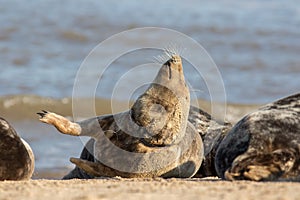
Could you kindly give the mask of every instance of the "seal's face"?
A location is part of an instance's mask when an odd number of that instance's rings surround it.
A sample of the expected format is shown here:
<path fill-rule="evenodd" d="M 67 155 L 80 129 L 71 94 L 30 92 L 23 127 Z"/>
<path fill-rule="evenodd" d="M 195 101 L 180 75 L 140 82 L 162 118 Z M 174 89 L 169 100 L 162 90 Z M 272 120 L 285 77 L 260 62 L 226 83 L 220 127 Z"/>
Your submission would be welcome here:
<path fill-rule="evenodd" d="M 173 55 L 167 62 L 163 64 L 152 84 L 149 87 L 144 94 L 139 97 L 131 109 L 132 118 L 138 125 L 146 130 L 147 134 L 145 141 L 153 145 L 168 145 L 179 142 L 184 135 L 186 129 L 190 103 L 190 97 L 188 88 L 185 82 L 184 77 L 181 59 L 179 55 Z"/>

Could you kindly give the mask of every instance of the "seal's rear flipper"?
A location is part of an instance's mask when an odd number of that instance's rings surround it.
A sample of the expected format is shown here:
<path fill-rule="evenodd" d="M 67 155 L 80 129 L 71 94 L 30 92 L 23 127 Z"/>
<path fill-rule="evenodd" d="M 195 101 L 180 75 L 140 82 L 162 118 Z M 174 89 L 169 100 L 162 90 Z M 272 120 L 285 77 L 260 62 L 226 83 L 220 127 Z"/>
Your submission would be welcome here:
<path fill-rule="evenodd" d="M 291 149 L 278 149 L 271 153 L 263 154 L 242 155 L 237 157 L 234 161 L 231 168 L 227 169 L 225 173 L 225 178 L 228 180 L 246 180 L 263 181 L 284 180 L 288 180 L 289 178 L 288 174 L 293 167 L 296 161 L 296 157 L 295 152 Z"/>
<path fill-rule="evenodd" d="M 104 165 L 102 163 L 98 162 L 93 162 L 77 158 L 70 158 L 70 161 L 83 171 L 88 174 L 97 177 L 114 177 L 119 176 L 125 178 L 151 178 L 160 176 L 162 172 L 163 173 L 166 173 L 166 171 L 163 171 L 160 173 L 139 173 L 125 172 L 114 169 Z"/>
<path fill-rule="evenodd" d="M 269 180 L 273 180 L 280 176 L 281 173 L 279 169 L 275 167 L 269 166 L 250 165 L 246 167 L 245 171 L 235 172 L 231 170 L 227 170 L 225 173 L 225 178 L 228 180 L 245 180 L 261 181 L 265 180 L 265 181 Z"/>
<path fill-rule="evenodd" d="M 109 177 L 122 176 L 122 172 L 117 173 L 119 172 L 98 162 L 92 162 L 90 161 L 77 158 L 70 158 L 70 161 L 76 165 L 77 167 L 81 169 L 88 174 L 97 177 Z"/>
<path fill-rule="evenodd" d="M 90 139 L 85 145 L 81 153 L 80 158 L 84 160 L 88 160 L 89 161 L 94 162 L 94 155 L 93 157 L 94 151 L 94 145 L 95 141 L 94 139 Z M 94 178 L 93 176 L 86 173 L 82 170 L 76 166 L 73 170 L 72 170 L 66 175 L 61 179 L 65 180 L 77 178 L 80 179 L 90 179 Z"/>
<path fill-rule="evenodd" d="M 85 160 L 77 158 L 70 158 L 70 161 L 76 165 L 78 167 L 87 173 L 91 175 L 99 177 L 101 176 L 105 176 L 105 175 L 103 172 L 102 174 L 103 170 L 102 164 Z"/>

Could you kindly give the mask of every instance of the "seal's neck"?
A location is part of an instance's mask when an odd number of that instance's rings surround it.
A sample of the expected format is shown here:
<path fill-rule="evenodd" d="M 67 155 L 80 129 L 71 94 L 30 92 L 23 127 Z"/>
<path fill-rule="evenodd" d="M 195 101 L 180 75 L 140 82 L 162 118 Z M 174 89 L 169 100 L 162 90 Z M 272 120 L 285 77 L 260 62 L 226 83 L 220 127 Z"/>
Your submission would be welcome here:
<path fill-rule="evenodd" d="M 181 59 L 178 55 L 173 55 L 161 68 L 153 82 L 145 92 L 145 93 L 140 96 L 134 104 L 131 110 L 132 118 L 140 127 L 144 128 L 150 137 L 147 141 L 152 144 L 163 145 L 172 144 L 176 140 L 183 136 L 181 134 L 185 132 L 190 103 L 190 96 L 188 88 L 185 82 L 184 77 Z"/>

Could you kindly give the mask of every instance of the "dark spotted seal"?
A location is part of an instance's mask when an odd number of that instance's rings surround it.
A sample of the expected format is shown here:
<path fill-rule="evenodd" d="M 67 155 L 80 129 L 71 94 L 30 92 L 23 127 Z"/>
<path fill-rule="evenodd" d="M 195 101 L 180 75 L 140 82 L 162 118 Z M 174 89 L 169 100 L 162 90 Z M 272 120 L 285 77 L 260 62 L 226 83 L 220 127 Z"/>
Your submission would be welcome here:
<path fill-rule="evenodd" d="M 23 180 L 30 179 L 33 173 L 34 169 L 34 157 L 32 151 L 30 147 L 24 140 L 19 137 L 13 127 L 4 119 L 0 117 L 0 180 Z"/>
<path fill-rule="evenodd" d="M 190 98 L 189 91 L 184 79 L 182 64 L 181 59 L 178 55 L 172 55 L 170 59 L 162 66 L 153 82 L 145 92 L 136 101 L 129 111 L 113 115 L 102 116 L 85 120 L 85 121 L 74 123 L 59 115 L 45 111 L 38 113 L 41 116 L 40 121 L 54 125 L 61 133 L 78 136 L 89 136 L 93 138 L 88 143 L 82 153 L 81 159 L 71 158 L 71 162 L 75 163 L 77 167 L 64 178 L 87 178 L 104 176 L 139 177 L 192 177 L 198 170 L 203 159 L 203 145 L 199 134 L 194 127 L 188 120 L 190 104 Z"/>
<path fill-rule="evenodd" d="M 214 119 L 211 115 L 197 107 L 191 106 L 190 108 L 188 120 L 193 124 L 197 131 L 200 135 L 202 139 L 204 147 L 204 158 L 202 164 L 200 168 L 194 177 L 202 178 L 212 176 L 218 176 L 215 167 L 215 158 L 216 152 L 221 142 L 228 132 L 232 127 L 231 123 Z"/>
<path fill-rule="evenodd" d="M 300 170 L 300 93 L 279 100 L 262 107 L 257 111 L 246 116 L 235 125 L 221 143 L 217 151 L 215 161 L 217 172 L 222 179 L 235 180 L 273 181 L 280 180 L 299 180 Z"/>

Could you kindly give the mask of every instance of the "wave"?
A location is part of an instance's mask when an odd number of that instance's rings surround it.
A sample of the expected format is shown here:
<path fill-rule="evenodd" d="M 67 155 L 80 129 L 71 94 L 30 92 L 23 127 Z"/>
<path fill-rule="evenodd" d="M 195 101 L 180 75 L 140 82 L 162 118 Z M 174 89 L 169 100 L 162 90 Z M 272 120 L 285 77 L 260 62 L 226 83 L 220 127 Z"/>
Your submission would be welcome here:
<path fill-rule="evenodd" d="M 72 106 L 72 102 L 73 102 L 71 97 L 59 98 L 55 98 L 32 95 L 11 95 L 0 97 L 0 115 L 5 118 L 16 121 L 25 120 L 34 120 L 38 117 L 36 113 L 42 110 L 46 110 L 59 113 L 65 116 L 73 117 Z M 94 106 L 96 115 L 108 114 L 112 113 L 112 105 L 117 105 L 119 110 L 124 110 L 128 109 L 132 102 L 118 101 L 118 102 L 103 98 L 98 98 L 94 99 L 95 105 L 84 105 L 91 99 L 83 98 L 79 99 L 79 103 L 85 106 Z M 244 115 L 258 108 L 261 105 L 255 104 L 236 104 L 228 103 L 226 106 L 227 113 L 226 115 L 226 119 L 231 122 L 234 122 L 241 118 Z M 199 99 L 198 104 L 200 108 L 210 113 L 211 106 L 210 102 L 205 100 Z M 90 116 L 83 116 L 86 114 L 83 112 L 81 117 L 92 117 Z"/>

